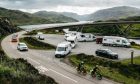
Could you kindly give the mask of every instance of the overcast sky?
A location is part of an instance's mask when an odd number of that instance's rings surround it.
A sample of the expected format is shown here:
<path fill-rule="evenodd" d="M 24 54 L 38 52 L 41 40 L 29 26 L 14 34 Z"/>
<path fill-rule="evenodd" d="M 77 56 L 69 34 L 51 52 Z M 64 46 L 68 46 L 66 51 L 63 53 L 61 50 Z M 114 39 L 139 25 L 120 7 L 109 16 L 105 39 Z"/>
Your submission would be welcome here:
<path fill-rule="evenodd" d="M 140 8 L 140 0 L 0 0 L 0 6 L 6 8 L 20 10 L 25 12 L 29 12 L 31 13 L 36 12 L 42 10 L 50 11 L 63 12 L 73 12 L 81 15 L 83 14 L 87 14 L 92 13 L 98 10 L 103 9 L 104 9 L 117 6 L 130 6 Z"/>

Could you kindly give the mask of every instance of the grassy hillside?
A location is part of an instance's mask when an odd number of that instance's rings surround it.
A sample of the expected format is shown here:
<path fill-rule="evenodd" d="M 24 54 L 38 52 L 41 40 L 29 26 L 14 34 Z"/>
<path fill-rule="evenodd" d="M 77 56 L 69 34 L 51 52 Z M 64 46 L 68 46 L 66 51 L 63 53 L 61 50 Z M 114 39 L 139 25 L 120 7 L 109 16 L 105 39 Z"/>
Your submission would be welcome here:
<path fill-rule="evenodd" d="M 13 10 L 2 8 L 0 8 L 0 17 L 6 17 L 10 19 L 8 20 L 10 20 L 14 23 L 12 24 L 19 25 L 25 25 L 40 24 L 55 23 L 70 22 L 78 21 L 72 18 L 68 17 L 67 17 L 63 15 L 55 13 L 50 13 L 44 16 L 41 15 L 45 14 L 41 12 L 41 13 L 38 14 L 40 15 L 34 15 L 29 13 L 23 12 L 17 10 Z"/>
<path fill-rule="evenodd" d="M 23 12 L 16 10 L 11 10 L 3 8 L 0 8 L 0 17 L 6 17 L 10 19 L 13 23 L 13 24 L 18 25 L 34 24 L 45 23 L 53 23 L 51 21 L 46 19 L 34 16 L 28 13 Z"/>
<path fill-rule="evenodd" d="M 133 16 L 139 16 L 140 14 L 140 9 L 134 7 L 124 6 L 118 6 L 120 7 L 115 7 L 107 9 L 100 10 L 90 15 L 90 20 L 96 21 L 101 20 L 105 20 L 103 21 L 108 20 L 113 20 L 118 19 L 116 20 L 123 18 L 125 18 Z"/>
<path fill-rule="evenodd" d="M 89 20 L 89 18 L 90 14 L 81 15 L 75 14 L 77 13 L 67 12 L 61 12 L 60 14 L 64 15 L 68 17 L 71 17 L 80 21 L 84 21 Z"/>
<path fill-rule="evenodd" d="M 78 21 L 78 20 L 71 18 L 73 17 L 68 17 L 56 12 L 50 12 L 44 11 L 40 11 L 35 13 L 34 14 L 34 15 L 44 18 L 51 20 L 49 21 L 53 21 L 60 22 L 58 21 L 67 22 L 74 22 Z"/>
<path fill-rule="evenodd" d="M 21 58 L 17 59 L 13 59 L 9 58 L 5 54 L 1 48 L 1 45 L 0 47 L 0 84 L 58 84 L 53 79 L 45 75 L 39 73 L 38 70 L 33 67 L 33 65 L 32 65 L 25 60 Z M 12 25 L 10 21 L 8 19 L 4 18 L 0 18 L 0 39 L 1 37 L 0 41 L 1 43 L 2 38 L 9 34 L 13 33 L 20 30 L 21 29 L 19 29 Z"/>

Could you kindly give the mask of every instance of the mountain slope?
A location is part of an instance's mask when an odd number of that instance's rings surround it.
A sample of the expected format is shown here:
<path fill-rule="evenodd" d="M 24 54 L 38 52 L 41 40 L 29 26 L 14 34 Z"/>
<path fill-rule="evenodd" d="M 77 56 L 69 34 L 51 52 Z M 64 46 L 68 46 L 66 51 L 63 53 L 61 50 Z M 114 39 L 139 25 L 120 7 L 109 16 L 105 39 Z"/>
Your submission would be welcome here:
<path fill-rule="evenodd" d="M 120 7 L 115 7 L 107 9 L 100 10 L 90 15 L 90 16 L 91 19 L 89 19 L 95 21 L 100 20 L 108 20 L 121 19 L 133 16 L 139 16 L 140 14 L 140 9 L 132 7 L 126 6 L 118 6 Z"/>
<path fill-rule="evenodd" d="M 52 20 L 58 22 L 56 21 L 69 22 L 76 22 L 78 20 L 71 18 L 73 17 L 68 17 L 61 14 L 57 12 L 50 12 L 44 11 L 41 11 L 34 13 L 34 15 L 47 19 L 49 19 L 51 22 Z"/>
<path fill-rule="evenodd" d="M 59 14 L 65 15 L 65 16 L 74 18 L 80 21 L 84 21 L 89 19 L 89 14 L 81 15 L 75 14 L 77 13 L 66 12 L 62 12 Z"/>
<path fill-rule="evenodd" d="M 48 23 L 50 23 L 52 22 L 46 19 L 34 16 L 32 14 L 23 12 L 16 10 L 11 10 L 3 8 L 0 8 L 0 17 L 6 17 L 10 19 L 13 23 L 13 24 L 18 25 L 32 24 Z"/>

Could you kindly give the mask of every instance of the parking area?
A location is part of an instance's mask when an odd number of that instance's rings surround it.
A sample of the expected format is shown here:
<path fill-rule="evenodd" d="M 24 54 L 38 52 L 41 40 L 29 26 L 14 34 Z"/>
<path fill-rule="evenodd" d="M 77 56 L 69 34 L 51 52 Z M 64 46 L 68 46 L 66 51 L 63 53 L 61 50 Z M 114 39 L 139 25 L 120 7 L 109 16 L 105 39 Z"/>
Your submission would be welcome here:
<path fill-rule="evenodd" d="M 135 49 L 131 48 L 116 47 L 104 46 L 101 45 L 103 44 L 97 44 L 94 42 L 78 42 L 76 47 L 72 50 L 72 52 L 77 54 L 80 53 L 84 53 L 90 55 L 95 55 L 95 51 L 98 49 L 109 49 L 113 51 L 114 52 L 118 53 L 119 57 L 119 59 L 126 59 L 131 57 L 131 53 L 132 49 L 134 52 L 134 56 L 140 56 L 140 50 Z M 64 35 L 51 34 L 47 34 L 46 33 L 44 42 L 45 42 L 55 45 L 56 47 L 58 43 L 65 41 L 64 39 Z"/>

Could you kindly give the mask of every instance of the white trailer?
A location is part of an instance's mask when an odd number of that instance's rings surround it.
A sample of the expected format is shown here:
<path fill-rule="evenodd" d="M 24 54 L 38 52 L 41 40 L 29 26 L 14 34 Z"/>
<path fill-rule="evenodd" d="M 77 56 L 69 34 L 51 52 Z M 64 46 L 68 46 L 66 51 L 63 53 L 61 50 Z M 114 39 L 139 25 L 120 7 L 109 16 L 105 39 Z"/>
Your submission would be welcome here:
<path fill-rule="evenodd" d="M 103 40 L 102 42 L 104 46 L 117 46 L 130 47 L 131 45 L 129 41 L 127 41 L 129 40 L 123 37 L 111 36 L 105 36 L 104 35 Z"/>
<path fill-rule="evenodd" d="M 71 51 L 71 43 L 69 42 L 63 42 L 59 44 L 58 43 L 57 48 L 55 52 L 55 57 L 64 57 L 70 53 Z"/>

